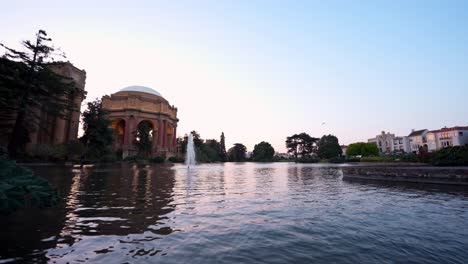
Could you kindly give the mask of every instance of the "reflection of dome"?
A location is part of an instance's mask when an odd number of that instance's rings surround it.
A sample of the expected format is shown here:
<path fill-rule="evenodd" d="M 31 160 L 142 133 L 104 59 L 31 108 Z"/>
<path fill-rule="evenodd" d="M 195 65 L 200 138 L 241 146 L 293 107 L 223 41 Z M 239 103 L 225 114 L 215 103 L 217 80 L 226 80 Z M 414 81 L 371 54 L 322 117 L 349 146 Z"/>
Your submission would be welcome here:
<path fill-rule="evenodd" d="M 162 97 L 162 95 L 158 92 L 151 88 L 143 86 L 129 86 L 120 90 L 119 92 L 124 92 L 122 91 L 131 92 L 140 92 L 147 93 Z"/>

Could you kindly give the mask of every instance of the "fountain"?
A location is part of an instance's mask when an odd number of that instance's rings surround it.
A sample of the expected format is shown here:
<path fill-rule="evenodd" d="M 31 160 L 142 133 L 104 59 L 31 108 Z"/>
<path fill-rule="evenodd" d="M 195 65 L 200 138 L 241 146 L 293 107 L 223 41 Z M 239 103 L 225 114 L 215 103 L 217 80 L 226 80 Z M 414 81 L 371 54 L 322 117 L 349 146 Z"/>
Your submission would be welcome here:
<path fill-rule="evenodd" d="M 196 156 L 194 148 L 193 136 L 192 133 L 189 133 L 188 137 L 188 141 L 187 148 L 185 164 L 186 164 L 189 169 L 191 166 L 196 164 Z"/>

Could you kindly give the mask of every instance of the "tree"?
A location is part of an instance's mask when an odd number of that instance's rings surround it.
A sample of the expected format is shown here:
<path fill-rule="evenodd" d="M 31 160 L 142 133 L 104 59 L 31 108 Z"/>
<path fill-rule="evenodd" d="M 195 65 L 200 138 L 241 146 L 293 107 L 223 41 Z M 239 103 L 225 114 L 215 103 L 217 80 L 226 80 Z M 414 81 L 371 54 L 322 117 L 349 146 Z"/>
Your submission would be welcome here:
<path fill-rule="evenodd" d="M 246 157 L 246 154 L 247 150 L 246 146 L 240 143 L 235 143 L 233 147 L 231 147 L 228 151 L 228 155 L 229 161 L 239 162 L 241 161 L 245 161 Z"/>
<path fill-rule="evenodd" d="M 379 155 L 379 151 L 376 144 L 372 142 L 367 143 L 363 142 L 356 142 L 358 143 L 353 143 L 349 145 L 346 151 L 346 155 L 351 156 L 360 156 L 364 157 L 373 156 L 377 156 Z"/>
<path fill-rule="evenodd" d="M 225 136 L 223 131 L 220 138 L 219 154 L 220 160 L 223 162 L 227 161 L 227 154 L 225 144 Z"/>
<path fill-rule="evenodd" d="M 110 121 L 106 118 L 107 113 L 102 107 L 102 103 L 100 99 L 96 99 L 96 100 L 87 104 L 87 109 L 82 113 L 84 134 L 81 140 L 87 147 L 87 157 L 91 159 L 99 159 L 104 156 L 110 152 L 110 147 L 113 142 L 113 132 L 110 127 Z"/>
<path fill-rule="evenodd" d="M 254 146 L 253 154 L 252 155 L 252 159 L 255 161 L 264 162 L 273 161 L 273 159 L 275 152 L 274 148 L 272 147 L 270 143 L 262 141 Z"/>
<path fill-rule="evenodd" d="M 297 161 L 297 159 L 299 154 L 303 157 L 309 156 L 316 152 L 317 150 L 317 146 L 318 138 L 311 137 L 310 135 L 304 132 L 299 134 L 295 134 L 289 137 L 287 137 L 286 142 L 286 146 L 288 150 L 288 153 L 292 153 L 294 156 Z"/>
<path fill-rule="evenodd" d="M 76 110 L 78 106 L 73 104 L 70 99 L 76 95 L 83 92 L 78 89 L 70 78 L 66 78 L 53 72 L 50 66 L 53 65 L 54 57 L 57 57 L 55 48 L 50 44 L 51 40 L 44 30 L 39 30 L 37 34 L 34 43 L 28 40 L 21 42 L 26 51 L 18 51 L 8 47 L 1 43 L 0 44 L 7 52 L 0 60 L 0 108 L 3 116 L 8 116 L 12 118 L 14 123 L 13 130 L 8 145 L 9 152 L 12 157 L 16 157 L 18 150 L 22 150 L 29 140 L 29 134 L 36 125 L 40 130 L 47 126 L 41 118 L 40 114 L 42 113 L 50 117 L 59 117 L 65 119 L 69 118 L 67 113 Z M 64 57 L 63 53 L 59 56 Z"/>
<path fill-rule="evenodd" d="M 341 155 L 342 154 L 342 150 L 339 144 L 338 139 L 336 136 L 332 135 L 324 135 L 319 141 L 317 145 L 318 145 L 318 149 L 317 153 L 320 159 L 328 159 L 337 157 Z"/>
<path fill-rule="evenodd" d="M 143 121 L 145 122 L 140 122 L 137 127 L 137 130 L 133 132 L 135 134 L 135 138 L 134 143 L 138 150 L 138 153 L 143 156 L 147 157 L 150 155 L 151 151 L 153 138 L 152 135 L 152 130 L 153 130 L 150 124 L 150 123 Z"/>

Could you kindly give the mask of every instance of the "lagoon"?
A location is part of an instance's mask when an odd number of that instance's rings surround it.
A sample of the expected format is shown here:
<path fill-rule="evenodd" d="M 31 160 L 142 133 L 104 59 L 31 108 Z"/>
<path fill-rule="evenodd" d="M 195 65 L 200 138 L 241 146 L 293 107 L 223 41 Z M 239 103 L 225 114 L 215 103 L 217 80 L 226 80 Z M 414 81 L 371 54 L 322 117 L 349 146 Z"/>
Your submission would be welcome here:
<path fill-rule="evenodd" d="M 466 188 L 442 187 L 431 185 L 344 181 L 340 165 L 279 163 L 232 163 L 199 165 L 188 170 L 184 165 L 135 165 L 123 164 L 78 168 L 45 166 L 33 168 L 36 174 L 48 179 L 58 190 L 63 201 L 55 208 L 24 210 L 7 217 L 0 217 L 1 231 L 0 262 L 23 263 L 197 263 L 372 263 L 388 262 L 463 263 L 468 259 L 468 192 Z"/>

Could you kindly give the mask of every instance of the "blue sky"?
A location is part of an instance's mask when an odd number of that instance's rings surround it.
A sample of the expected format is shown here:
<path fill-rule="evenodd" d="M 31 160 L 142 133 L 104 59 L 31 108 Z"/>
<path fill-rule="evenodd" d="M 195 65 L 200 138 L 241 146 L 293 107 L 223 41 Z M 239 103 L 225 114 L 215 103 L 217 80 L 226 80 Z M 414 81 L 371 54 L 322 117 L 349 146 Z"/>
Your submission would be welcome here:
<path fill-rule="evenodd" d="M 217 138 L 224 130 L 229 145 L 241 141 L 251 150 L 255 144 L 263 140 L 271 142 L 277 150 L 284 151 L 285 136 L 303 131 L 317 137 L 327 133 L 335 134 L 343 144 L 366 140 L 383 130 L 406 136 L 412 128 L 436 129 L 445 126 L 468 125 L 468 2 L 464 1 L 0 1 L 3 12 L 0 18 L 0 41 L 15 48 L 20 40 L 31 38 L 38 29 L 45 29 L 53 39 L 55 44 L 65 51 L 70 61 L 87 72 L 88 100 L 115 92 L 128 85 L 144 85 L 154 88 L 179 109 L 180 121 L 178 131 L 180 135 L 195 129 L 205 138 Z"/>

